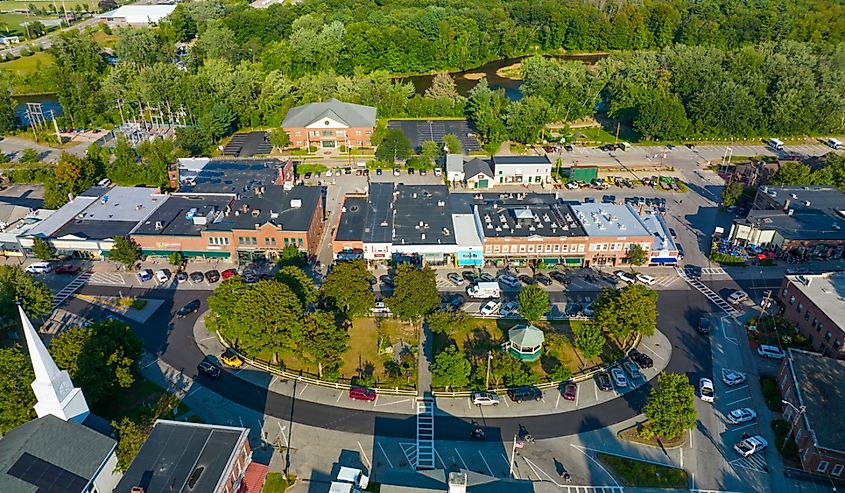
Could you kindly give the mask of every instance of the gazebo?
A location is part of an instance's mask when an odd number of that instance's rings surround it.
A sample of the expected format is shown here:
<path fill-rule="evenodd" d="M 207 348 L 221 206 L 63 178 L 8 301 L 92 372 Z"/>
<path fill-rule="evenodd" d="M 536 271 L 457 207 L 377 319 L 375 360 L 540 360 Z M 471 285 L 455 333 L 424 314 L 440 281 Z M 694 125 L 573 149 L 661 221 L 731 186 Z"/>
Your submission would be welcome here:
<path fill-rule="evenodd" d="M 508 333 L 509 343 L 509 351 L 512 356 L 523 361 L 535 361 L 540 357 L 541 353 L 542 345 L 544 341 L 544 335 L 541 329 L 529 324 L 520 324 L 510 329 Z"/>

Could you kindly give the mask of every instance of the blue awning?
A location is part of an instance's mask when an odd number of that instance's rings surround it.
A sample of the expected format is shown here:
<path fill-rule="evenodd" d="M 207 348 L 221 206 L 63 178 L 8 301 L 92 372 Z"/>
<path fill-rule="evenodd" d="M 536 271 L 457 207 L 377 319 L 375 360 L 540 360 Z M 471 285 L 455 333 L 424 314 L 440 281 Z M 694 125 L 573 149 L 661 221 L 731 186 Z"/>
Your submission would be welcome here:
<path fill-rule="evenodd" d="M 650 262 L 651 263 L 677 263 L 678 259 L 674 257 L 665 257 L 663 258 L 652 258 Z"/>

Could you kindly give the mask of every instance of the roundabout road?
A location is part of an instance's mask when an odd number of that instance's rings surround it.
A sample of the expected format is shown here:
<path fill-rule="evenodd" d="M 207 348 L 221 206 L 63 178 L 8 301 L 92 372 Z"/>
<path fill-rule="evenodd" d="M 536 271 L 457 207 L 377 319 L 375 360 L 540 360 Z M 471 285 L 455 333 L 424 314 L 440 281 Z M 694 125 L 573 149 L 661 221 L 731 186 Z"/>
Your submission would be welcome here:
<path fill-rule="evenodd" d="M 273 392 L 243 380 L 228 371 L 218 380 L 201 379 L 202 385 L 229 400 L 256 411 L 285 420 L 331 430 L 381 436 L 410 438 L 415 436 L 415 415 L 356 410 L 316 403 Z M 107 296 L 128 295 L 165 301 L 154 316 L 143 324 L 128 321 L 143 339 L 145 349 L 189 377 L 196 378 L 196 365 L 204 356 L 194 341 L 193 326 L 197 315 L 175 320 L 173 313 L 192 299 L 200 299 L 203 303 L 198 313 L 204 313 L 209 291 L 152 289 L 147 291 L 105 286 L 84 286 L 80 294 Z M 714 308 L 706 298 L 695 290 L 683 289 L 673 291 L 661 290 L 658 305 L 658 328 L 672 343 L 672 353 L 666 371 L 686 373 L 694 383 L 702 376 L 712 376 L 709 340 L 696 332 L 695 325 L 699 317 L 710 314 Z M 538 439 L 576 434 L 603 428 L 638 415 L 655 380 L 645 385 L 608 402 L 569 412 L 536 416 L 488 419 L 482 422 L 492 440 L 508 436 L 523 426 Z M 472 427 L 469 420 L 437 414 L 435 428 L 438 440 L 466 440 Z M 72 312 L 96 316 L 102 310 L 72 297 L 63 307 Z"/>

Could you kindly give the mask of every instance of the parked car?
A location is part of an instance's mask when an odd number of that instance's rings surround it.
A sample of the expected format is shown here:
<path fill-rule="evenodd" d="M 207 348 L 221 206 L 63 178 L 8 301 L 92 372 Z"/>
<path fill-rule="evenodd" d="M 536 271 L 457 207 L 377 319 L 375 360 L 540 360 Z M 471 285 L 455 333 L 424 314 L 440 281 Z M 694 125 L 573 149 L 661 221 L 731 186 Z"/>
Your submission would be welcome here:
<path fill-rule="evenodd" d="M 737 290 L 730 294 L 727 301 L 733 304 L 738 304 L 743 302 L 748 299 L 748 295 L 745 291 Z"/>
<path fill-rule="evenodd" d="M 396 176 L 400 176 L 400 169 L 398 168 L 394 168 L 393 171 L 393 175 Z"/>
<path fill-rule="evenodd" d="M 222 279 L 225 280 L 236 275 L 237 275 L 237 270 L 233 269 L 225 269 L 221 274 Z"/>
<path fill-rule="evenodd" d="M 165 269 L 160 269 L 155 272 L 155 278 L 157 283 L 161 284 L 165 284 L 170 281 L 171 274 L 169 270 Z"/>
<path fill-rule="evenodd" d="M 668 228 L 670 234 L 673 239 L 676 239 L 677 237 L 676 231 L 672 228 Z"/>
<path fill-rule="evenodd" d="M 415 173 L 415 169 L 413 167 L 409 167 L 408 169 L 407 167 L 407 171 L 409 175 L 413 175 Z"/>
<path fill-rule="evenodd" d="M 460 294 L 455 294 L 451 299 L 449 302 L 449 306 L 454 310 L 458 310 L 464 304 L 465 300 L 464 296 Z"/>
<path fill-rule="evenodd" d="M 621 270 L 614 271 L 614 275 L 618 278 L 629 283 L 633 283 L 637 281 L 634 275 Z"/>
<path fill-rule="evenodd" d="M 532 277 L 523 274 L 518 276 L 519 281 L 526 285 L 532 285 L 536 284 L 536 282 Z"/>
<path fill-rule="evenodd" d="M 577 394 L 577 384 L 573 382 L 567 382 L 564 386 L 562 395 L 564 399 L 571 401 L 575 401 Z"/>
<path fill-rule="evenodd" d="M 212 284 L 218 282 L 220 279 L 220 273 L 216 270 L 210 270 L 205 273 L 205 277 L 208 282 Z"/>
<path fill-rule="evenodd" d="M 190 281 L 194 284 L 198 284 L 204 281 L 205 278 L 202 272 L 192 272 L 189 276 Z"/>
<path fill-rule="evenodd" d="M 699 386 L 700 396 L 701 400 L 705 402 L 714 402 L 715 396 L 715 391 L 713 383 L 710 379 L 706 378 L 701 378 L 699 382 Z"/>
<path fill-rule="evenodd" d="M 442 168 L 438 167 L 435 167 L 433 171 L 435 176 L 437 177 L 441 177 L 442 175 Z"/>
<path fill-rule="evenodd" d="M 636 380 L 644 377 L 643 376 L 639 369 L 638 365 L 634 362 L 629 360 L 623 362 L 622 365 L 627 372 L 631 377 L 632 380 Z"/>
<path fill-rule="evenodd" d="M 220 359 L 221 361 L 228 366 L 235 368 L 241 367 L 244 363 L 243 361 L 234 349 L 228 348 L 221 354 Z"/>
<path fill-rule="evenodd" d="M 48 273 L 52 271 L 52 265 L 48 262 L 36 262 L 29 265 L 25 268 L 25 272 L 32 274 L 41 274 Z"/>
<path fill-rule="evenodd" d="M 509 317 L 517 315 L 518 305 L 517 301 L 509 301 L 501 307 L 499 312 L 501 317 Z"/>
<path fill-rule="evenodd" d="M 785 352 L 778 347 L 769 345 L 762 345 L 758 346 L 757 352 L 760 356 L 768 358 L 780 360 L 785 357 Z"/>
<path fill-rule="evenodd" d="M 351 399 L 355 400 L 374 401 L 376 398 L 376 392 L 375 390 L 364 387 L 355 386 L 350 389 L 348 394 Z"/>
<path fill-rule="evenodd" d="M 395 285 L 393 280 L 390 275 L 384 274 L 386 275 L 381 275 L 379 278 L 380 282 L 385 285 L 390 287 L 394 287 Z"/>
<path fill-rule="evenodd" d="M 726 385 L 731 386 L 735 386 L 743 383 L 747 380 L 747 376 L 745 373 L 735 370 L 722 368 L 722 380 Z"/>
<path fill-rule="evenodd" d="M 539 273 L 534 275 L 534 280 L 545 286 L 550 286 L 552 283 L 551 279 L 547 276 L 541 273 Z"/>
<path fill-rule="evenodd" d="M 653 277 L 645 274 L 639 273 L 637 274 L 636 275 L 636 279 L 640 282 L 646 285 L 652 285 L 656 283 L 656 278 Z"/>
<path fill-rule="evenodd" d="M 613 380 L 614 385 L 619 388 L 626 388 L 628 385 L 628 380 L 624 372 L 621 368 L 615 367 L 610 369 L 610 373 Z"/>
<path fill-rule="evenodd" d="M 613 389 L 612 385 L 611 380 L 608 374 L 604 372 L 596 374 L 596 384 L 599 390 L 606 391 L 610 391 Z"/>
<path fill-rule="evenodd" d="M 212 379 L 218 379 L 221 375 L 221 369 L 213 362 L 209 356 L 206 356 L 197 366 L 198 373 Z"/>
<path fill-rule="evenodd" d="M 488 273 L 484 272 L 483 272 L 478 276 L 478 280 L 484 282 L 494 282 L 496 281 L 495 277 Z"/>
<path fill-rule="evenodd" d="M 647 355 L 635 349 L 632 349 L 629 354 L 629 357 L 642 369 L 649 368 L 653 368 L 653 359 Z"/>
<path fill-rule="evenodd" d="M 478 278 L 478 276 L 472 271 L 462 271 L 461 273 L 461 277 L 470 283 L 475 282 Z"/>
<path fill-rule="evenodd" d="M 143 283 L 148 281 L 152 279 L 153 277 L 153 272 L 149 269 L 144 269 L 140 271 L 139 271 L 137 275 L 140 282 Z"/>
<path fill-rule="evenodd" d="M 188 280 L 188 276 L 186 272 L 182 271 L 178 271 L 176 274 L 176 279 L 177 283 L 181 283 L 186 281 Z"/>
<path fill-rule="evenodd" d="M 176 313 L 176 318 L 183 318 L 199 310 L 201 304 L 200 300 L 194 300 L 181 307 Z"/>
<path fill-rule="evenodd" d="M 499 303 L 493 300 L 489 300 L 480 308 L 479 312 L 481 315 L 488 316 L 495 314 L 499 307 Z"/>
<path fill-rule="evenodd" d="M 377 176 L 381 176 L 382 174 L 382 169 L 380 168 L 376 168 L 376 174 Z"/>
<path fill-rule="evenodd" d="M 748 457 L 764 449 L 769 445 L 766 439 L 759 435 L 755 435 L 742 440 L 734 446 L 734 450 L 743 457 Z"/>
<path fill-rule="evenodd" d="M 556 281 L 561 284 L 565 284 L 569 281 L 568 280 L 565 274 L 561 272 L 557 271 L 554 271 L 550 272 L 549 276 Z"/>
<path fill-rule="evenodd" d="M 711 329 L 710 323 L 709 319 L 705 317 L 701 317 L 698 322 L 697 327 L 698 332 L 704 334 L 709 334 Z"/>
<path fill-rule="evenodd" d="M 745 407 L 747 408 L 741 408 L 735 409 L 729 412 L 726 417 L 729 422 L 733 424 L 739 424 L 752 421 L 757 418 L 757 413 L 753 409 Z"/>
<path fill-rule="evenodd" d="M 447 278 L 450 282 L 456 286 L 459 286 L 464 284 L 464 280 L 461 276 L 456 273 L 449 273 L 448 275 L 447 273 Z"/>
<path fill-rule="evenodd" d="M 517 279 L 510 275 L 506 274 L 498 275 L 498 282 L 507 286 L 512 287 L 518 287 L 519 283 Z"/>
<path fill-rule="evenodd" d="M 508 389 L 507 394 L 512 401 L 518 403 L 531 400 L 540 401 L 543 396 L 542 391 L 536 387 L 528 386 L 530 387 L 521 387 Z"/>
<path fill-rule="evenodd" d="M 575 303 L 565 306 L 565 312 L 566 316 L 571 317 L 576 317 L 580 315 L 582 310 L 582 306 L 578 303 Z"/>
<path fill-rule="evenodd" d="M 473 392 L 471 396 L 471 401 L 473 405 L 480 406 L 494 406 L 499 404 L 500 402 L 499 396 L 494 393 L 490 392 Z"/>
<path fill-rule="evenodd" d="M 64 264 L 57 266 L 53 271 L 57 274 L 68 274 L 72 275 L 79 274 L 82 270 L 78 267 L 74 266 L 71 264 Z"/>

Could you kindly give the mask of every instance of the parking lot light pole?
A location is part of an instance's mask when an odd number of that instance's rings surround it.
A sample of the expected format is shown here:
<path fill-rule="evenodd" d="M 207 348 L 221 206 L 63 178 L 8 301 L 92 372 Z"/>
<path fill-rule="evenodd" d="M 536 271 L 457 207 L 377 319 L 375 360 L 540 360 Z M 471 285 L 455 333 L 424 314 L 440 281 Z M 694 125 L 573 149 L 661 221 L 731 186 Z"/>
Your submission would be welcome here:
<path fill-rule="evenodd" d="M 487 359 L 486 380 L 485 386 L 485 390 L 489 390 L 489 384 L 491 368 L 491 363 L 493 356 L 492 357 L 492 352 L 488 352 Z"/>
<path fill-rule="evenodd" d="M 790 402 L 785 399 L 782 399 L 781 402 L 789 407 L 796 413 L 795 418 L 792 422 L 788 433 L 784 439 L 784 443 L 782 444 L 781 451 L 783 451 L 787 442 L 790 438 L 793 432 L 794 428 L 803 413 L 804 414 L 806 411 L 806 407 L 803 405 L 797 407 Z"/>

